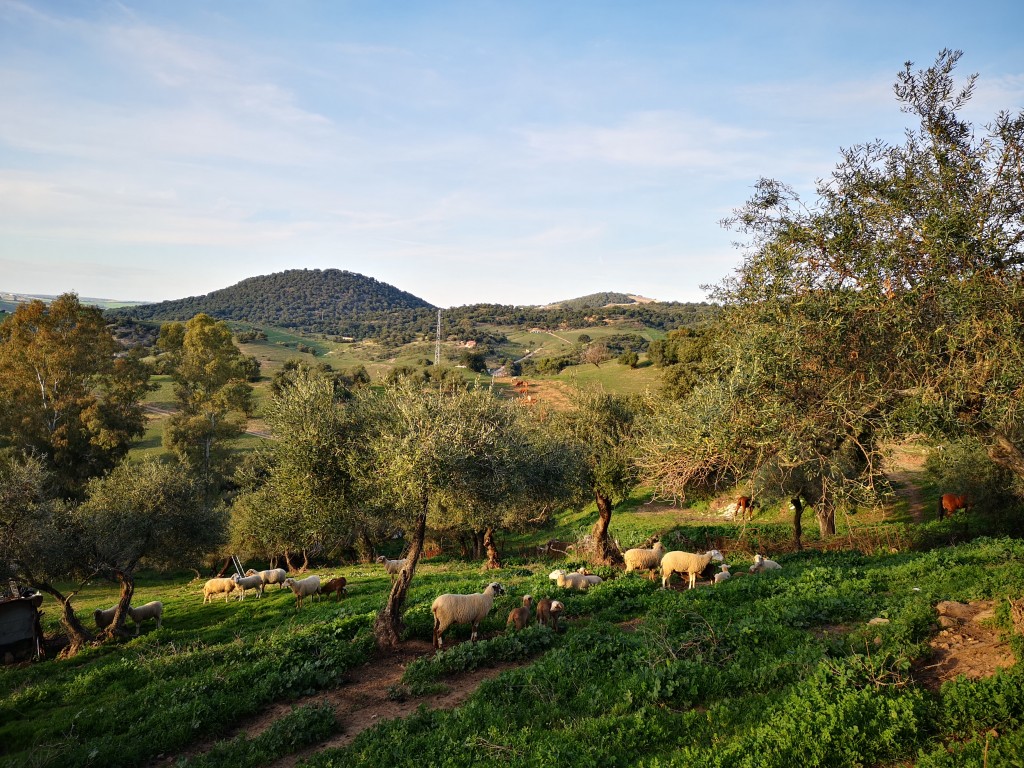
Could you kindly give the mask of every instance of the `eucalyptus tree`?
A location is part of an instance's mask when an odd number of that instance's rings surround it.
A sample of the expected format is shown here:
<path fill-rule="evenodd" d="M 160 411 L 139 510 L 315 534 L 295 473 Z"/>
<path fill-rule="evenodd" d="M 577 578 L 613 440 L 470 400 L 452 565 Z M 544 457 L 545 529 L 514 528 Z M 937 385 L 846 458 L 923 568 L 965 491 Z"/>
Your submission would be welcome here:
<path fill-rule="evenodd" d="M 204 493 L 194 476 L 175 465 L 149 460 L 141 462 L 123 462 L 105 477 L 94 479 L 87 487 L 88 497 L 74 513 L 77 527 L 82 533 L 81 557 L 85 558 L 90 570 L 116 582 L 121 590 L 109 633 L 114 634 L 122 629 L 134 591 L 135 572 L 142 565 L 162 569 L 189 565 L 223 544 L 226 531 L 226 515 L 221 508 L 208 506 L 204 500 Z"/>
<path fill-rule="evenodd" d="M 636 440 L 643 402 L 639 398 L 606 392 L 602 390 L 576 388 L 570 397 L 571 408 L 552 417 L 551 428 L 571 445 L 581 462 L 580 487 L 595 500 L 598 514 L 592 533 L 594 544 L 594 560 L 606 564 L 622 564 L 622 556 L 611 540 L 609 530 L 614 504 L 625 498 L 638 482 L 639 476 L 635 462 Z"/>
<path fill-rule="evenodd" d="M 184 463 L 201 470 L 205 481 L 209 486 L 216 465 L 226 457 L 220 449 L 226 441 L 240 436 L 244 431 L 246 419 L 253 409 L 252 388 L 248 381 L 251 371 L 246 358 L 234 344 L 231 331 L 225 322 L 217 321 L 205 314 L 198 314 L 186 323 L 172 322 L 161 326 L 158 345 L 170 359 L 177 411 L 170 419 L 164 437 L 164 442 Z"/>
<path fill-rule="evenodd" d="M 97 307 L 83 306 L 74 294 L 64 294 L 48 304 L 38 300 L 20 305 L 0 326 L 0 445 L 37 454 L 53 471 L 57 495 L 77 497 L 85 481 L 110 469 L 125 455 L 132 441 L 144 433 L 145 420 L 140 401 L 148 386 L 149 372 L 137 355 L 116 356 L 120 350 Z"/>
<path fill-rule="evenodd" d="M 1024 283 L 1021 279 L 1024 262 L 1024 113 L 999 112 L 982 132 L 962 117 L 977 78 L 958 84 L 952 76 L 961 52 L 944 50 L 930 68 L 916 71 L 907 62 L 893 89 L 902 109 L 919 120 L 900 146 L 874 141 L 844 149 L 830 179 L 819 181 L 816 200 L 808 203 L 780 181 L 760 179 L 752 199 L 724 223 L 749 237 L 741 267 L 714 289 L 712 297 L 726 305 L 725 357 L 730 361 L 715 380 L 695 389 L 679 409 L 679 421 L 697 430 L 648 444 L 645 462 L 666 488 L 685 489 L 719 478 L 773 477 L 779 491 L 798 490 L 819 507 L 819 524 L 830 531 L 835 507 L 872 493 L 880 471 L 876 456 L 879 436 L 909 428 L 947 435 L 970 433 L 986 443 L 991 459 L 1024 477 L 1024 426 L 1020 393 L 1024 384 Z M 692 419 L 703 407 L 711 420 L 701 426 Z"/>

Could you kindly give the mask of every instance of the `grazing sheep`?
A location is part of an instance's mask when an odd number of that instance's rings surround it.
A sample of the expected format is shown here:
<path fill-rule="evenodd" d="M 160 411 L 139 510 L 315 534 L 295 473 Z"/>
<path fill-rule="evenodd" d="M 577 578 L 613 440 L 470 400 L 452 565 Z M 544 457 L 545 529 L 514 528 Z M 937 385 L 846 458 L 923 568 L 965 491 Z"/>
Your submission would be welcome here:
<path fill-rule="evenodd" d="M 673 573 L 688 574 L 688 589 L 695 588 L 698 574 L 703 575 L 704 571 L 708 569 L 712 561 L 721 562 L 724 558 L 718 550 L 713 549 L 703 554 L 698 554 L 680 551 L 672 551 L 665 554 L 661 561 L 662 581 L 662 589 L 668 588 Z M 709 579 L 711 574 L 707 574 Z"/>
<path fill-rule="evenodd" d="M 287 577 L 288 577 L 286 570 L 280 568 L 258 571 L 249 568 L 244 575 L 248 576 L 259 575 L 262 579 L 264 586 L 271 584 L 277 584 L 281 590 Z"/>
<path fill-rule="evenodd" d="M 759 554 L 755 554 L 754 562 L 749 569 L 749 573 L 759 573 L 770 570 L 777 570 L 781 569 L 781 565 L 775 561 L 765 558 Z"/>
<path fill-rule="evenodd" d="M 550 611 L 551 628 L 557 632 L 558 630 L 558 620 L 564 609 L 564 604 L 556 600 L 551 602 Z"/>
<path fill-rule="evenodd" d="M 660 541 L 655 543 L 652 548 L 633 548 L 626 551 L 623 556 L 625 563 L 625 571 L 628 572 L 636 570 L 653 570 L 658 568 L 662 558 L 666 551 Z"/>
<path fill-rule="evenodd" d="M 135 635 L 139 636 L 141 623 L 145 620 L 150 619 L 156 619 L 156 629 L 160 628 L 162 623 L 163 603 L 158 601 L 152 601 L 138 607 L 129 607 L 128 612 L 135 625 Z"/>
<path fill-rule="evenodd" d="M 99 629 L 105 629 L 113 621 L 117 606 L 116 605 L 112 607 L 104 610 L 98 609 L 94 610 L 94 619 L 96 624 Z"/>
<path fill-rule="evenodd" d="M 471 641 L 476 641 L 479 624 L 491 610 L 495 596 L 504 594 L 504 588 L 497 582 L 491 582 L 482 593 L 466 595 L 458 594 L 442 594 L 432 602 L 431 611 L 434 617 L 433 638 L 433 648 L 440 649 L 443 644 L 443 632 L 453 624 L 463 624 L 468 623 L 472 625 Z"/>
<path fill-rule="evenodd" d="M 225 595 L 225 602 L 227 603 L 231 593 L 239 588 L 235 581 L 231 578 L 213 578 L 206 582 L 203 589 L 204 599 L 204 605 L 208 602 L 212 602 L 213 597 L 222 593 Z"/>
<path fill-rule="evenodd" d="M 543 555 L 559 556 L 564 557 L 571 551 L 575 550 L 576 546 L 573 542 L 563 541 L 552 539 L 547 542 L 543 545 L 538 546 L 538 552 Z"/>
<path fill-rule="evenodd" d="M 248 575 L 243 577 L 235 574 L 231 577 L 234 580 L 241 592 L 237 600 L 244 600 L 247 589 L 256 589 L 257 593 L 257 598 L 261 598 L 263 594 L 265 584 L 261 575 L 257 573 L 253 575 Z"/>
<path fill-rule="evenodd" d="M 345 577 L 335 577 L 329 579 L 326 583 L 322 584 L 319 591 L 320 595 L 332 593 L 336 594 L 336 601 L 340 601 L 341 597 L 347 595 L 347 581 Z"/>
<path fill-rule="evenodd" d="M 287 578 L 284 583 L 284 586 L 290 589 L 296 597 L 296 610 L 300 609 L 305 597 L 310 596 L 314 599 L 319 595 L 320 583 L 319 576 L 312 575 L 300 580 L 296 580 L 292 578 Z"/>
<path fill-rule="evenodd" d="M 515 630 L 522 630 L 528 625 L 530 617 L 530 611 L 532 604 L 532 596 L 528 594 L 523 596 L 522 606 L 514 609 L 509 613 L 506 625 L 514 625 Z"/>
<path fill-rule="evenodd" d="M 567 573 L 559 569 L 551 575 L 556 577 L 556 582 L 559 587 L 585 590 L 594 585 L 602 583 L 603 579 L 597 575 L 577 573 Z"/>
<path fill-rule="evenodd" d="M 716 584 L 721 583 L 731 578 L 729 571 L 730 566 L 727 564 L 720 564 L 720 572 L 714 575 L 714 583 Z"/>
<path fill-rule="evenodd" d="M 387 572 L 393 577 L 397 575 L 406 566 L 407 558 L 396 560 L 391 560 L 382 555 L 377 558 L 376 562 L 384 565 Z"/>

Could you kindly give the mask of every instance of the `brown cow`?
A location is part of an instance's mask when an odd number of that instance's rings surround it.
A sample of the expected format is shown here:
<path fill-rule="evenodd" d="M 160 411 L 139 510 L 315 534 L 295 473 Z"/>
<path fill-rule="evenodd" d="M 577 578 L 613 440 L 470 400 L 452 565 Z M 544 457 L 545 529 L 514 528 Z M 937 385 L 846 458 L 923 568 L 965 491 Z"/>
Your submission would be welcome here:
<path fill-rule="evenodd" d="M 959 495 L 946 493 L 942 495 L 939 500 L 938 507 L 938 519 L 941 520 L 959 510 L 966 510 L 971 506 L 967 495 Z"/>
<path fill-rule="evenodd" d="M 737 498 L 736 507 L 736 513 L 740 516 L 741 520 L 745 520 L 752 516 L 752 511 L 755 503 L 751 496 L 741 496 Z"/>

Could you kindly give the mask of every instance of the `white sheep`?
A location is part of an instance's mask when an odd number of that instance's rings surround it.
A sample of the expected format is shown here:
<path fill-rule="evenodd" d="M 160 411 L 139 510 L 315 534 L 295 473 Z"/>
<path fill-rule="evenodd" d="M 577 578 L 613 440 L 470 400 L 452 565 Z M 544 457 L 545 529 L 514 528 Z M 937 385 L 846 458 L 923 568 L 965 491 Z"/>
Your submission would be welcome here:
<path fill-rule="evenodd" d="M 96 624 L 99 629 L 105 629 L 113 621 L 117 606 L 116 605 L 112 607 L 104 610 L 98 609 L 94 610 L 94 619 Z"/>
<path fill-rule="evenodd" d="M 232 578 L 236 583 L 241 591 L 240 596 L 236 599 L 244 601 L 247 589 L 255 589 L 257 592 L 257 598 L 261 598 L 263 594 L 265 583 L 262 576 L 258 573 L 245 576 L 232 575 Z"/>
<path fill-rule="evenodd" d="M 407 558 L 395 560 L 391 560 L 382 555 L 377 558 L 376 562 L 384 565 L 386 571 L 393 577 L 400 573 L 407 563 Z"/>
<path fill-rule="evenodd" d="M 145 620 L 150 619 L 156 619 L 156 629 L 160 628 L 162 623 L 163 603 L 158 601 L 152 601 L 138 607 L 129 607 L 128 613 L 135 625 L 135 635 L 139 636 L 141 623 Z"/>
<path fill-rule="evenodd" d="M 203 589 L 204 599 L 204 605 L 208 602 L 212 602 L 213 597 L 222 593 L 225 595 L 225 602 L 227 603 L 231 593 L 239 587 L 232 578 L 224 578 L 213 578 L 206 582 Z"/>
<path fill-rule="evenodd" d="M 666 550 L 660 541 L 655 543 L 652 548 L 633 548 L 626 551 L 623 556 L 625 563 L 625 569 L 627 573 L 634 570 L 653 570 L 658 568 Z"/>
<path fill-rule="evenodd" d="M 680 551 L 672 551 L 665 554 L 661 561 L 662 583 L 662 589 L 668 588 L 673 573 L 688 574 L 688 589 L 695 588 L 698 574 L 702 574 L 712 561 L 721 562 L 724 558 L 718 550 L 713 549 L 703 554 L 698 554 Z"/>
<path fill-rule="evenodd" d="M 311 595 L 315 599 L 319 597 L 320 579 L 314 574 L 304 579 L 298 580 L 291 578 L 287 578 L 284 582 L 284 586 L 290 589 L 296 597 L 296 610 L 301 608 L 304 598 Z"/>
<path fill-rule="evenodd" d="M 441 649 L 443 642 L 442 633 L 452 625 L 468 623 L 472 625 L 471 641 L 476 641 L 479 624 L 491 610 L 495 596 L 504 594 L 504 588 L 497 582 L 491 582 L 482 593 L 466 595 L 460 594 L 442 594 L 432 602 L 431 611 L 434 617 L 433 638 L 434 649 Z"/>
<path fill-rule="evenodd" d="M 551 574 L 556 577 L 556 582 L 559 587 L 572 589 L 585 590 L 594 585 L 602 583 L 603 579 L 595 574 L 570 573 L 560 570 Z"/>
<path fill-rule="evenodd" d="M 717 584 L 721 583 L 731 578 L 729 571 L 730 566 L 724 563 L 720 565 L 720 572 L 714 575 L 714 583 Z"/>
<path fill-rule="evenodd" d="M 755 554 L 754 562 L 749 569 L 749 573 L 759 573 L 771 570 L 780 570 L 782 566 L 778 563 L 759 554 Z"/>
<path fill-rule="evenodd" d="M 259 575 L 262 579 L 264 586 L 271 584 L 277 584 L 281 590 L 287 577 L 288 577 L 286 570 L 279 568 L 260 571 L 249 569 L 244 573 L 247 576 Z"/>

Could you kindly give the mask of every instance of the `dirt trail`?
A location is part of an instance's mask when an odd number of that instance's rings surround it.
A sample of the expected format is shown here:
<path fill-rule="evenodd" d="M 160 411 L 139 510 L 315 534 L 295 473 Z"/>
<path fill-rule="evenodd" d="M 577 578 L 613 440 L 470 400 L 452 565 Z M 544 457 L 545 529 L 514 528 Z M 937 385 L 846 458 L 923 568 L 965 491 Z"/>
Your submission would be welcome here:
<path fill-rule="evenodd" d="M 907 501 L 909 513 L 918 524 L 926 519 L 928 509 L 923 496 L 919 488 L 924 472 L 925 457 L 922 451 L 911 446 L 899 445 L 893 447 L 885 462 L 885 473 L 898 497 Z"/>
<path fill-rule="evenodd" d="M 282 758 L 270 764 L 274 768 L 292 768 L 300 761 L 323 749 L 347 746 L 363 731 L 384 720 L 409 716 L 423 703 L 434 709 L 451 709 L 465 701 L 483 682 L 521 663 L 504 663 L 442 680 L 449 690 L 444 693 L 398 701 L 389 699 L 389 690 L 400 685 L 406 666 L 416 659 L 434 652 L 429 642 L 406 641 L 396 652 L 380 656 L 348 672 L 346 681 L 340 687 L 284 703 L 271 705 L 263 713 L 252 718 L 235 732 L 221 735 L 217 740 L 229 739 L 243 732 L 253 739 L 294 707 L 312 703 L 327 702 L 333 707 L 342 732 L 321 743 Z M 213 746 L 213 741 L 195 745 L 185 753 L 157 761 L 152 765 L 162 768 L 174 765 L 179 758 L 203 753 Z"/>

